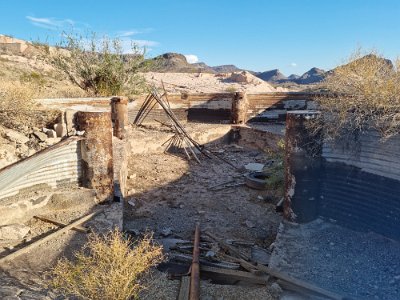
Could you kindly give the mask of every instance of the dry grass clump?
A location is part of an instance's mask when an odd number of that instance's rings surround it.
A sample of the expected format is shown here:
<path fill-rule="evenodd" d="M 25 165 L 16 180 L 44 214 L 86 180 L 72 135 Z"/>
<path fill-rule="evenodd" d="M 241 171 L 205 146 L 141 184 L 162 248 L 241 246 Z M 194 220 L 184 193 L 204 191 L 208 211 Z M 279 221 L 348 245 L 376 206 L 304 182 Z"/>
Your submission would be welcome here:
<path fill-rule="evenodd" d="M 317 98 L 320 108 L 323 113 L 324 122 L 320 124 L 327 138 L 334 138 L 340 135 L 344 132 L 361 132 L 370 129 L 374 129 L 380 132 L 382 137 L 386 138 L 399 133 L 400 127 L 400 61 L 398 58 L 394 64 L 380 55 L 373 52 L 366 55 L 360 51 L 352 55 L 346 64 L 337 68 L 327 77 L 323 83 L 323 87 L 329 92 L 329 96 L 322 96 Z"/>
<path fill-rule="evenodd" d="M 31 113 L 33 109 L 35 109 L 36 105 L 33 99 L 36 96 L 37 92 L 35 85 L 28 83 L 22 83 L 18 81 L 0 81 L 0 124 L 4 125 L 8 127 L 14 127 L 27 122 L 30 118 Z"/>
<path fill-rule="evenodd" d="M 132 240 L 124 238 L 121 232 L 116 229 L 103 236 L 93 234 L 84 248 L 75 254 L 75 261 L 70 261 L 66 259 L 61 259 L 51 272 L 52 278 L 51 286 L 60 293 L 66 296 L 74 296 L 80 299 L 91 299 L 120 300 L 137 299 L 139 293 L 144 287 L 141 280 L 151 267 L 162 261 L 162 248 L 153 244 L 150 236 L 146 236 L 141 240 L 134 243 Z"/>

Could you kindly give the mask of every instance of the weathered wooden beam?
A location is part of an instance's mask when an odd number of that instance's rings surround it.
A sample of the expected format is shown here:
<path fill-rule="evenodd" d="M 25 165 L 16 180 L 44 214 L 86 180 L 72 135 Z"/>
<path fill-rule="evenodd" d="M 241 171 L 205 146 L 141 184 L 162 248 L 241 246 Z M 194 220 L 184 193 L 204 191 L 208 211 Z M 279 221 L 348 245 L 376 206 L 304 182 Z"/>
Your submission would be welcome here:
<path fill-rule="evenodd" d="M 190 276 L 182 276 L 181 279 L 180 289 L 179 291 L 178 300 L 189 300 L 190 279 Z"/>
<path fill-rule="evenodd" d="M 51 218 L 39 215 L 37 215 L 33 217 L 35 218 L 45 222 L 51 223 L 58 226 L 63 227 L 67 226 L 68 224 L 63 223 L 56 220 L 52 219 Z M 89 229 L 85 227 L 79 225 L 77 226 L 72 228 L 72 230 L 73 230 L 84 233 L 88 233 L 89 231 Z"/>
<path fill-rule="evenodd" d="M 229 278 L 250 282 L 256 284 L 267 284 L 268 280 L 268 277 L 264 276 L 258 276 L 253 274 L 249 272 L 234 270 L 232 270 L 217 268 L 206 266 L 201 265 L 200 270 L 205 273 L 212 273 L 224 276 Z"/>
<path fill-rule="evenodd" d="M 315 294 L 321 295 L 330 299 L 341 300 L 345 299 L 345 297 L 327 290 L 321 288 L 304 281 L 297 279 L 292 277 L 287 274 L 281 272 L 270 268 L 260 264 L 257 264 L 257 268 L 262 271 L 278 279 L 282 282 L 289 283 L 285 286 L 296 286 L 300 290 L 306 290 Z"/>
<path fill-rule="evenodd" d="M 38 246 L 46 242 L 56 238 L 62 234 L 75 227 L 83 223 L 92 218 L 103 211 L 104 210 L 99 210 L 99 211 L 92 213 L 80 218 L 79 219 L 60 229 L 34 242 L 28 245 L 23 248 L 11 253 L 6 256 L 1 258 L 0 261 L 0 266 L 6 262 L 14 259 L 21 255 L 27 253 Z"/>

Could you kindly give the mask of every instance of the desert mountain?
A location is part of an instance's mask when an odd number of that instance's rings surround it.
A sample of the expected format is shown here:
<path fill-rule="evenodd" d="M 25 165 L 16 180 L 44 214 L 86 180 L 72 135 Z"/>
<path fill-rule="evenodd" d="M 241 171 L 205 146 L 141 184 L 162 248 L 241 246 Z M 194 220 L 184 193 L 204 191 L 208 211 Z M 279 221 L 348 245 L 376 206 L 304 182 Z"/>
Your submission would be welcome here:
<path fill-rule="evenodd" d="M 326 74 L 327 73 L 323 70 L 315 67 L 306 72 L 304 74 L 294 81 L 295 82 L 299 84 L 311 84 L 320 82 L 325 78 Z"/>
<path fill-rule="evenodd" d="M 300 76 L 295 74 L 291 74 L 288 78 L 277 69 L 267 71 L 259 73 L 256 73 L 256 76 L 266 81 L 273 83 L 286 83 L 290 82 L 298 84 L 311 84 L 321 82 L 325 78 L 326 74 L 325 70 L 319 69 L 314 67 Z"/>
<path fill-rule="evenodd" d="M 279 69 L 276 69 L 272 70 L 259 73 L 256 76 L 266 81 L 274 83 L 279 83 L 287 81 L 287 77 L 283 74 L 281 73 Z"/>

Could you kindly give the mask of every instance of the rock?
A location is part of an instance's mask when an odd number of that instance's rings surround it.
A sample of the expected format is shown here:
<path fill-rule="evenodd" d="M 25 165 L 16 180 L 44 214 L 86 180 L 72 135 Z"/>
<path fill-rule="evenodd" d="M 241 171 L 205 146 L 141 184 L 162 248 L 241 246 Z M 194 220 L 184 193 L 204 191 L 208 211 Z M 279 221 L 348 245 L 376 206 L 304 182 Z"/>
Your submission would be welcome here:
<path fill-rule="evenodd" d="M 30 231 L 30 227 L 20 224 L 12 224 L 10 225 L 1 226 L 0 229 L 0 240 L 9 240 L 7 241 L 14 240 L 20 240 L 24 238 L 29 232 Z"/>
<path fill-rule="evenodd" d="M 250 228 L 254 228 L 255 226 L 256 225 L 252 222 L 248 220 L 247 220 L 244 222 L 246 226 Z"/>
<path fill-rule="evenodd" d="M 50 146 L 51 145 L 53 145 L 61 141 L 61 138 L 60 138 L 54 137 L 56 138 L 49 138 L 46 140 L 46 144 Z"/>
<path fill-rule="evenodd" d="M 215 252 L 210 250 L 210 252 L 209 250 L 206 254 L 206 257 L 214 257 L 215 256 Z"/>
<path fill-rule="evenodd" d="M 66 125 L 64 124 L 59 123 L 54 125 L 54 129 L 56 132 L 57 137 L 64 137 L 67 133 Z"/>
<path fill-rule="evenodd" d="M 47 140 L 47 135 L 44 133 L 39 131 L 35 131 L 34 130 L 33 135 L 41 141 L 43 142 Z"/>
<path fill-rule="evenodd" d="M 265 250 L 257 246 L 253 246 L 251 249 L 251 256 L 252 260 L 256 262 L 264 265 L 268 265 L 269 263 L 270 258 L 270 254 Z"/>
<path fill-rule="evenodd" d="M 3 285 L 0 290 L 0 296 L 1 299 L 5 299 L 7 297 L 11 297 L 8 299 L 12 299 L 12 297 L 17 297 L 14 299 L 18 299 L 18 297 L 23 291 L 22 289 L 12 286 L 5 286 Z"/>
<path fill-rule="evenodd" d="M 46 133 L 48 138 L 56 138 L 57 136 L 56 131 L 51 129 L 46 129 L 48 130 L 44 133 Z"/>
<path fill-rule="evenodd" d="M 272 294 L 276 297 L 279 297 L 282 293 L 283 291 L 279 284 L 275 282 L 276 283 L 274 283 L 270 286 L 270 290 Z M 294 297 L 293 299 L 295 299 Z"/>
<path fill-rule="evenodd" d="M 265 165 L 264 164 L 256 163 L 249 163 L 244 166 L 246 170 L 253 172 L 258 172 L 262 171 Z"/>
<path fill-rule="evenodd" d="M 0 169 L 17 161 L 18 161 L 18 158 L 15 152 L 15 149 L 13 145 L 9 144 L 4 144 L 0 146 Z"/>
<path fill-rule="evenodd" d="M 165 228 L 161 231 L 161 235 L 165 237 L 166 237 L 172 234 L 172 229 L 168 227 L 169 228 Z"/>
<path fill-rule="evenodd" d="M 5 137 L 9 140 L 20 144 L 24 144 L 28 142 L 29 140 L 29 138 L 22 134 L 18 132 L 11 129 L 5 129 L 4 133 Z"/>

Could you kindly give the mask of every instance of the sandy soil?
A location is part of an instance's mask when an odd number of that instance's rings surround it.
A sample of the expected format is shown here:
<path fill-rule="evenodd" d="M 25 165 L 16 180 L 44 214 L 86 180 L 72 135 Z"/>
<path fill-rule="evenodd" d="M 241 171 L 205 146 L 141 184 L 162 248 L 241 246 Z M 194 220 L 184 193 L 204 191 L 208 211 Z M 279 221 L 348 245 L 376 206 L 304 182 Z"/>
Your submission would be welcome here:
<path fill-rule="evenodd" d="M 143 74 L 147 82 L 156 86 L 162 88 L 161 80 L 163 82 L 168 92 L 176 93 L 179 92 L 204 93 L 243 91 L 250 93 L 280 92 L 287 91 L 287 89 L 278 87 L 278 88 L 273 87 L 272 85 L 248 73 L 244 77 L 242 83 L 235 78 L 232 78 L 232 73 L 220 74 L 214 74 L 202 73 L 198 74 L 194 73 L 163 73 L 149 72 Z"/>

